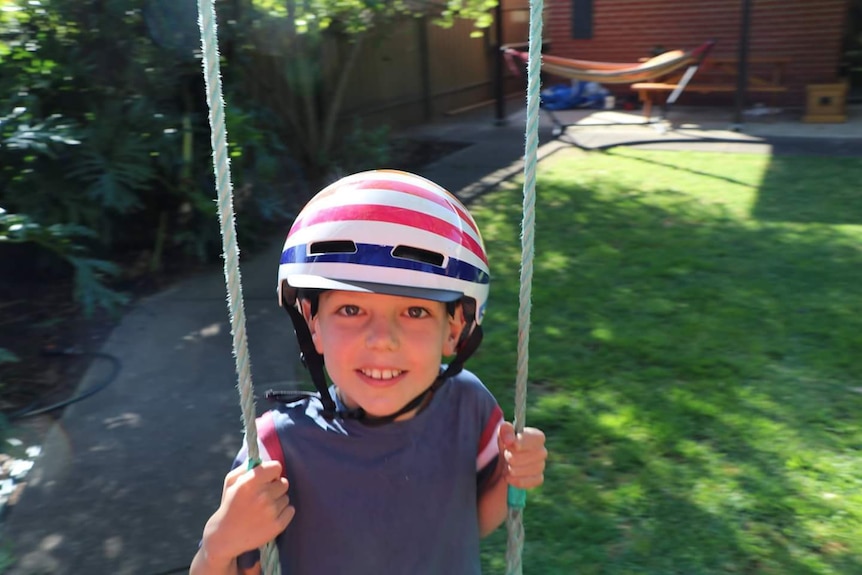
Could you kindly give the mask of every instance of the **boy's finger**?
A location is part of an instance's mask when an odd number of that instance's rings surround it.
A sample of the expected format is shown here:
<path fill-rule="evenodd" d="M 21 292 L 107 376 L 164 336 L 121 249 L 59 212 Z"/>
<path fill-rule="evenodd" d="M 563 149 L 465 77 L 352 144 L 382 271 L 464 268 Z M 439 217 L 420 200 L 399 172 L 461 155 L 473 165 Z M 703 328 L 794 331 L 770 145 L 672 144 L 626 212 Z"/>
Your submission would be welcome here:
<path fill-rule="evenodd" d="M 227 473 L 225 477 L 224 485 L 227 487 L 233 484 L 246 470 L 244 466 L 238 466 Z"/>
<path fill-rule="evenodd" d="M 517 438 L 512 423 L 505 421 L 501 423 L 498 433 L 498 443 L 501 451 L 512 448 L 516 444 Z"/>
<path fill-rule="evenodd" d="M 280 462 L 276 461 L 263 461 L 263 462 L 249 471 L 256 477 L 263 481 L 273 481 L 282 476 L 282 467 Z"/>
<path fill-rule="evenodd" d="M 283 496 L 288 492 L 289 486 L 288 481 L 284 478 L 280 478 L 280 481 L 273 481 L 266 484 L 266 493 L 274 499 L 279 498 Z"/>
<path fill-rule="evenodd" d="M 246 471 L 245 467 L 239 466 L 226 474 L 223 484 L 223 488 L 222 499 L 229 489 L 236 484 L 245 473 Z"/>
<path fill-rule="evenodd" d="M 546 449 L 543 447 L 539 449 L 521 450 L 514 452 L 510 452 L 506 454 L 506 461 L 512 466 L 519 466 L 530 465 L 546 461 L 548 453 Z"/>
<path fill-rule="evenodd" d="M 294 506 L 287 504 L 284 508 L 280 510 L 276 518 L 278 526 L 278 533 L 281 533 L 289 525 L 292 520 L 294 516 L 296 511 Z"/>
<path fill-rule="evenodd" d="M 534 428 L 525 428 L 524 432 L 517 438 L 519 449 L 528 449 L 543 446 L 545 442 L 545 435 L 541 430 Z"/>
<path fill-rule="evenodd" d="M 545 464 L 544 461 L 537 461 L 535 462 L 520 464 L 510 464 L 507 469 L 509 475 L 520 476 L 534 475 L 543 472 L 545 468 Z"/>

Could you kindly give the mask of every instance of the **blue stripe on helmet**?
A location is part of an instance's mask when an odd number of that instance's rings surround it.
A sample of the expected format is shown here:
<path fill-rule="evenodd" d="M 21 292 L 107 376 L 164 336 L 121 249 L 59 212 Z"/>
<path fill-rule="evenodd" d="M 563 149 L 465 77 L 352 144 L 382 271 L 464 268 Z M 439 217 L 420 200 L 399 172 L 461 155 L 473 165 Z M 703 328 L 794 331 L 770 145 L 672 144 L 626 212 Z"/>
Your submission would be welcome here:
<path fill-rule="evenodd" d="M 370 244 L 356 244 L 357 251 L 353 253 L 339 253 L 307 255 L 307 248 L 306 244 L 291 247 L 283 251 L 280 264 L 317 263 L 345 263 L 378 267 L 405 269 L 443 276 L 480 284 L 488 284 L 490 279 L 489 274 L 483 270 L 466 262 L 450 257 L 446 269 L 434 265 L 391 256 L 394 246 L 385 246 Z"/>

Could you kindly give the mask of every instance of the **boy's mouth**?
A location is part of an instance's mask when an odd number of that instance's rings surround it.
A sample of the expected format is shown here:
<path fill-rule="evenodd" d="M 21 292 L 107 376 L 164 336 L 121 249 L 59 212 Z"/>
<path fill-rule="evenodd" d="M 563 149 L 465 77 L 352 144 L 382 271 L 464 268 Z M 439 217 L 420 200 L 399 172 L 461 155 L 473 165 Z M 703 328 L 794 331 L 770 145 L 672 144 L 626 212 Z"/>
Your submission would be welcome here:
<path fill-rule="evenodd" d="M 384 381 L 392 379 L 401 375 L 405 371 L 394 369 L 360 369 L 359 371 L 365 376 L 372 379 Z"/>

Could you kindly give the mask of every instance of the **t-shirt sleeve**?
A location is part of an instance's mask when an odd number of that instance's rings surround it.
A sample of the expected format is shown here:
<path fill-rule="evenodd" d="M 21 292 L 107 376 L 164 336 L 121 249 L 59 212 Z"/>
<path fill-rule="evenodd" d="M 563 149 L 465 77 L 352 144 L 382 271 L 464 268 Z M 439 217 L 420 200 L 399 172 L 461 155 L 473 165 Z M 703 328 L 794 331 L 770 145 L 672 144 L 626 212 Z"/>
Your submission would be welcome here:
<path fill-rule="evenodd" d="M 268 461 L 275 460 L 280 461 L 284 466 L 284 460 L 283 453 L 276 429 L 274 412 L 268 411 L 256 419 L 256 427 L 258 438 L 258 449 L 261 461 Z M 235 458 L 231 468 L 234 469 L 241 465 L 247 465 L 248 457 L 248 438 L 244 437 L 242 447 Z"/>
<path fill-rule="evenodd" d="M 477 458 L 477 488 L 480 493 L 486 488 L 494 476 L 497 468 L 499 453 L 497 438 L 499 428 L 503 420 L 503 413 L 501 408 L 496 404 L 486 422 L 481 436 Z"/>
<path fill-rule="evenodd" d="M 496 461 L 499 454 L 497 438 L 500 427 L 503 421 L 503 412 L 499 405 L 495 402 L 489 413 L 485 416 L 484 426 L 480 438 L 477 455 L 477 472 L 480 472 Z"/>
<path fill-rule="evenodd" d="M 499 452 L 497 439 L 500 426 L 504 420 L 503 411 L 492 394 L 474 374 L 465 370 L 458 376 L 464 379 L 460 382 L 465 385 L 465 391 L 469 394 L 470 402 L 474 407 L 473 415 L 479 436 L 476 454 L 477 486 L 481 489 L 493 476 L 496 469 Z"/>

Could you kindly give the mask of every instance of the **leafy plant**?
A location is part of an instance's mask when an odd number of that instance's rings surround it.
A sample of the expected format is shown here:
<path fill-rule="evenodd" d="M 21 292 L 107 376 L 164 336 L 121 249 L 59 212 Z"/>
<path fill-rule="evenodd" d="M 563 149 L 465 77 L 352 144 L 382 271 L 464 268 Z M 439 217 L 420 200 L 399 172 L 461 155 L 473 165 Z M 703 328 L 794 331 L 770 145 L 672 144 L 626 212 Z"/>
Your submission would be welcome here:
<path fill-rule="evenodd" d="M 87 184 L 86 192 L 89 197 L 105 208 L 121 214 L 129 213 L 143 204 L 137 194 L 149 188 L 154 171 L 148 160 L 147 148 L 142 143 L 130 138 L 119 138 L 113 145 L 100 149 L 92 145 L 88 145 L 82 149 L 74 167 L 69 172 L 70 177 L 79 179 Z"/>
<path fill-rule="evenodd" d="M 26 116 L 27 109 L 23 107 L 17 107 L 5 116 L 0 117 L 0 147 L 5 147 L 11 150 L 25 152 L 35 152 L 54 157 L 55 146 L 62 145 L 76 145 L 81 142 L 72 136 L 73 127 L 58 114 L 52 115 L 45 120 L 32 125 L 28 123 Z"/>
<path fill-rule="evenodd" d="M 14 363 L 20 361 L 17 355 L 7 349 L 0 347 L 0 365 L 7 363 Z M 5 436 L 7 431 L 8 423 L 5 416 L 0 412 L 0 442 L 5 442 Z M 2 573 L 9 557 L 4 556 L 5 550 L 0 546 L 0 573 Z M 3 381 L 0 379 L 0 391 L 4 386 Z M 0 447 L 0 452 L 2 452 L 3 447 Z"/>
<path fill-rule="evenodd" d="M 20 361 L 19 357 L 15 354 L 9 350 L 4 348 L 0 347 L 0 365 L 7 363 L 14 363 Z M 2 439 L 3 422 L 0 419 L 0 439 Z M 0 381 L 0 390 L 3 386 L 3 381 Z"/>
<path fill-rule="evenodd" d="M 380 167 L 388 164 L 392 157 L 392 145 L 390 141 L 390 129 L 386 126 L 380 126 L 370 129 L 365 129 L 357 118 L 353 123 L 352 130 L 343 139 L 337 155 L 338 159 L 336 163 L 339 171 L 345 174 Z"/>
<path fill-rule="evenodd" d="M 107 287 L 106 280 L 118 274 L 120 269 L 113 263 L 103 260 L 87 257 L 85 248 L 80 240 L 93 237 L 93 232 L 86 228 L 74 225 L 61 225 L 43 226 L 35 222 L 25 215 L 11 214 L 0 208 L 0 247 L 4 242 L 13 243 L 21 243 L 32 242 L 60 256 L 74 268 L 74 290 L 76 298 L 81 304 L 86 315 L 91 315 L 98 307 L 113 312 L 128 301 L 127 296 Z M 0 362 L 5 358 L 0 354 Z M 5 357 L 9 361 L 8 353 Z"/>
<path fill-rule="evenodd" d="M 15 354 L 8 350 L 4 348 L 0 348 L 0 364 L 6 363 L 10 363 L 19 361 L 19 358 Z"/>

